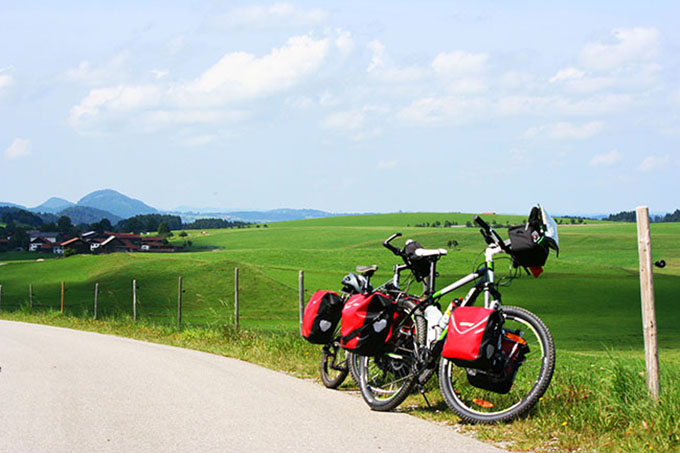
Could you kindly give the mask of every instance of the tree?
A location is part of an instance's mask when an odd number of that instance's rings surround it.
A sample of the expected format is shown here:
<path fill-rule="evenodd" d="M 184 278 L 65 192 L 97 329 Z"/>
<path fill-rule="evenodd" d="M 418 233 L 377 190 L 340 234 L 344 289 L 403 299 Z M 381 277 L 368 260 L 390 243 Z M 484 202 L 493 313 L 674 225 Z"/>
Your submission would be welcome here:
<path fill-rule="evenodd" d="M 167 223 L 162 221 L 158 227 L 158 235 L 162 237 L 168 237 L 170 234 L 170 230 Z"/>
<path fill-rule="evenodd" d="M 70 235 L 70 234 L 73 229 L 73 225 L 71 221 L 70 217 L 64 215 L 59 218 L 57 222 L 57 226 L 60 233 L 67 236 Z"/>
<path fill-rule="evenodd" d="M 186 231 L 183 231 L 179 233 L 179 237 L 184 237 L 188 236 L 188 235 Z"/>

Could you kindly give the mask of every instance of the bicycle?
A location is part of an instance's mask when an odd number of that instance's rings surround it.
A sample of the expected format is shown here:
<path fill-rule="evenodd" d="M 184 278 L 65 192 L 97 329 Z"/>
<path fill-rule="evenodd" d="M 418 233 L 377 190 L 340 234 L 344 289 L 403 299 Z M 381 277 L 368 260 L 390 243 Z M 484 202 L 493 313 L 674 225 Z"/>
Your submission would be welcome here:
<path fill-rule="evenodd" d="M 360 358 L 358 366 L 359 386 L 363 398 L 373 410 L 388 411 L 397 408 L 416 386 L 425 397 L 424 385 L 437 369 L 441 392 L 448 407 L 466 423 L 494 423 L 511 421 L 527 413 L 547 390 L 554 371 L 555 357 L 554 343 L 547 327 L 536 315 L 520 307 L 502 306 L 494 271 L 494 257 L 502 253 L 509 253 L 519 272 L 521 252 L 502 240 L 498 233 L 477 215 L 473 220 L 481 227 L 480 231 L 487 244 L 484 264 L 468 275 L 439 290 L 435 291 L 436 265 L 439 259 L 448 253 L 445 249 L 429 250 L 412 241 L 407 241 L 403 250 L 393 246 L 390 242 L 402 234 L 394 234 L 384 241 L 383 245 L 402 259 L 417 279 L 424 283 L 424 292 L 417 303 L 407 299 L 395 302 L 399 320 L 395 330 L 397 334 L 384 353 Z M 485 308 L 498 310 L 503 319 L 502 330 L 492 358 L 494 364 L 476 368 L 457 364 L 458 360 L 440 357 L 446 341 L 452 311 L 459 307 L 472 306 L 482 293 Z M 443 296 L 472 282 L 476 282 L 464 297 L 453 300 L 442 314 L 438 304 Z M 544 236 L 549 244 L 558 250 L 555 222 L 541 209 L 546 228 L 555 238 Z"/>
<path fill-rule="evenodd" d="M 341 335 L 341 325 L 339 322 L 333 334 L 333 339 L 322 347 L 322 351 L 320 371 L 323 384 L 328 388 L 337 388 L 343 383 L 349 373 L 356 385 L 359 386 L 358 361 L 360 357 L 342 348 L 340 343 Z M 340 291 L 343 306 L 352 295 L 365 293 L 382 292 L 397 300 L 406 299 L 417 300 L 417 296 L 412 295 L 401 289 L 400 284 L 401 272 L 408 269 L 408 265 L 402 264 L 393 265 L 393 276 L 387 281 L 374 290 L 371 284 L 371 278 L 378 269 L 378 265 L 356 266 L 356 274 L 350 272 L 342 279 L 342 291 Z"/>
<path fill-rule="evenodd" d="M 322 351 L 320 367 L 321 380 L 325 387 L 335 389 L 339 387 L 345 380 L 349 373 L 358 387 L 357 364 L 349 365 L 355 362 L 355 357 L 351 352 L 347 351 L 340 346 L 341 332 L 341 324 L 339 321 L 333 332 L 332 340 L 322 346 Z M 340 292 L 341 304 L 343 306 L 352 295 L 367 292 L 373 291 L 370 280 L 374 272 L 378 270 L 378 265 L 373 265 L 369 266 L 356 266 L 356 273 L 349 273 L 342 280 L 342 288 Z"/>

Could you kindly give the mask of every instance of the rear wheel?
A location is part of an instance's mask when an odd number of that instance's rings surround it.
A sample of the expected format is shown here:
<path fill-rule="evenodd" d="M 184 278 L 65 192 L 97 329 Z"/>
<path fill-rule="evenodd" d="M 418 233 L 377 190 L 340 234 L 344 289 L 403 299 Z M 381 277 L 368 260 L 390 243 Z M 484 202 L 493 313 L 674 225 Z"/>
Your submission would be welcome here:
<path fill-rule="evenodd" d="M 403 319 L 395 328 L 390 344 L 390 352 L 377 355 L 360 357 L 358 361 L 359 386 L 362 396 L 371 409 L 378 411 L 388 411 L 397 407 L 409 394 L 418 377 L 415 373 L 418 351 L 426 345 L 426 323 L 421 311 L 413 302 L 405 300 L 397 303 L 397 312 L 403 314 Z"/>
<path fill-rule="evenodd" d="M 324 346 L 322 353 L 320 370 L 323 384 L 328 388 L 334 389 L 340 386 L 345 379 L 349 371 L 349 366 L 348 359 L 351 355 L 341 348 L 338 342 L 335 341 L 331 344 Z"/>
<path fill-rule="evenodd" d="M 516 307 L 502 307 L 505 320 L 503 326 L 504 332 L 512 332 L 525 340 L 529 349 L 519 362 L 514 379 L 505 375 L 488 373 L 457 366 L 451 360 L 441 357 L 439 369 L 439 382 L 443 397 L 450 409 L 466 422 L 475 423 L 488 423 L 506 422 L 526 414 L 546 391 L 553 375 L 555 360 L 555 353 L 553 341 L 549 331 L 545 325 L 537 316 L 522 308 Z M 496 391 L 484 389 L 479 385 L 502 391 L 507 393 L 500 394 Z"/>

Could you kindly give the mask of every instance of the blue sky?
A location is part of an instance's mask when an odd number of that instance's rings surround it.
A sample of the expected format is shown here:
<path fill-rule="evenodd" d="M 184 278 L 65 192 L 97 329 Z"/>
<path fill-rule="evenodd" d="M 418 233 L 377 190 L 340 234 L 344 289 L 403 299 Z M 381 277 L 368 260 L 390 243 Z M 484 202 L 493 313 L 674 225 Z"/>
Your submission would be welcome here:
<path fill-rule="evenodd" d="M 403 1 L 283 2 L 268 3 L 204 1 L 38 2 L 25 1 L 0 4 L 0 200 L 35 206 L 55 195 L 74 201 L 96 189 L 111 188 L 165 210 L 183 205 L 229 209 L 313 208 L 336 212 L 449 211 L 525 213 L 537 201 L 554 213 L 609 213 L 647 205 L 654 213 L 680 208 L 680 5 L 676 2 L 407 2 Z"/>

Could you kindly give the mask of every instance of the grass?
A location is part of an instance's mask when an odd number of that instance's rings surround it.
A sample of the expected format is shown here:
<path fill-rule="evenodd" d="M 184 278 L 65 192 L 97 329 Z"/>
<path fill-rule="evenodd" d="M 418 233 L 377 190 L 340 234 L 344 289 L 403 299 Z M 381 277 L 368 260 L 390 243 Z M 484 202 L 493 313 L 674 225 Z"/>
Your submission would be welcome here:
<path fill-rule="evenodd" d="M 374 282 L 387 281 L 396 258 L 379 244 L 394 231 L 414 239 L 429 248 L 446 247 L 449 240 L 458 242 L 439 263 L 439 288 L 471 271 L 484 243 L 476 228 L 414 228 L 412 224 L 447 220 L 464 224 L 473 215 L 420 213 L 338 217 L 269 224 L 268 228 L 192 231 L 182 241 L 192 239 L 195 251 L 175 254 L 120 254 L 101 256 L 80 256 L 36 262 L 35 254 L 0 256 L 0 281 L 2 297 L 2 317 L 89 329 L 194 348 L 245 359 L 303 377 L 317 378 L 319 349 L 297 338 L 298 270 L 304 269 L 307 297 L 316 289 L 338 289 L 340 278 L 358 264 L 379 264 Z M 675 304 L 680 282 L 680 224 L 652 224 L 653 260 L 664 258 L 668 264 L 665 269 L 655 269 L 655 292 L 662 376 L 662 400 L 658 406 L 650 406 L 645 394 L 640 306 L 636 226 L 628 223 L 590 222 L 586 225 L 566 225 L 559 228 L 561 252 L 558 260 L 552 254 L 540 279 L 523 277 L 502 290 L 504 304 L 523 306 L 540 316 L 551 329 L 558 351 L 556 375 L 546 396 L 529 418 L 509 425 L 472 428 L 478 436 L 499 442 L 510 441 L 516 449 L 634 451 L 652 448 L 663 451 L 680 449 L 677 440 L 680 406 L 672 382 L 680 377 L 680 312 Z M 456 418 L 447 410 L 433 381 L 428 394 L 436 409 L 428 409 L 420 396 L 411 396 L 401 408 L 421 416 L 456 424 Z M 234 267 L 239 267 L 241 322 L 245 329 L 238 333 L 227 327 L 233 320 Z M 188 324 L 176 330 L 177 278 L 181 274 L 185 291 L 183 318 Z M 133 278 L 139 283 L 139 324 L 130 321 Z M 90 321 L 94 283 L 99 282 L 99 312 L 108 322 Z M 60 281 L 66 281 L 66 312 L 76 318 L 55 314 L 60 304 Z M 35 310 L 26 310 L 29 284 L 33 285 Z M 522 218 L 498 216 L 496 221 L 515 223 Z M 215 251 L 197 248 L 209 246 L 221 247 Z"/>

